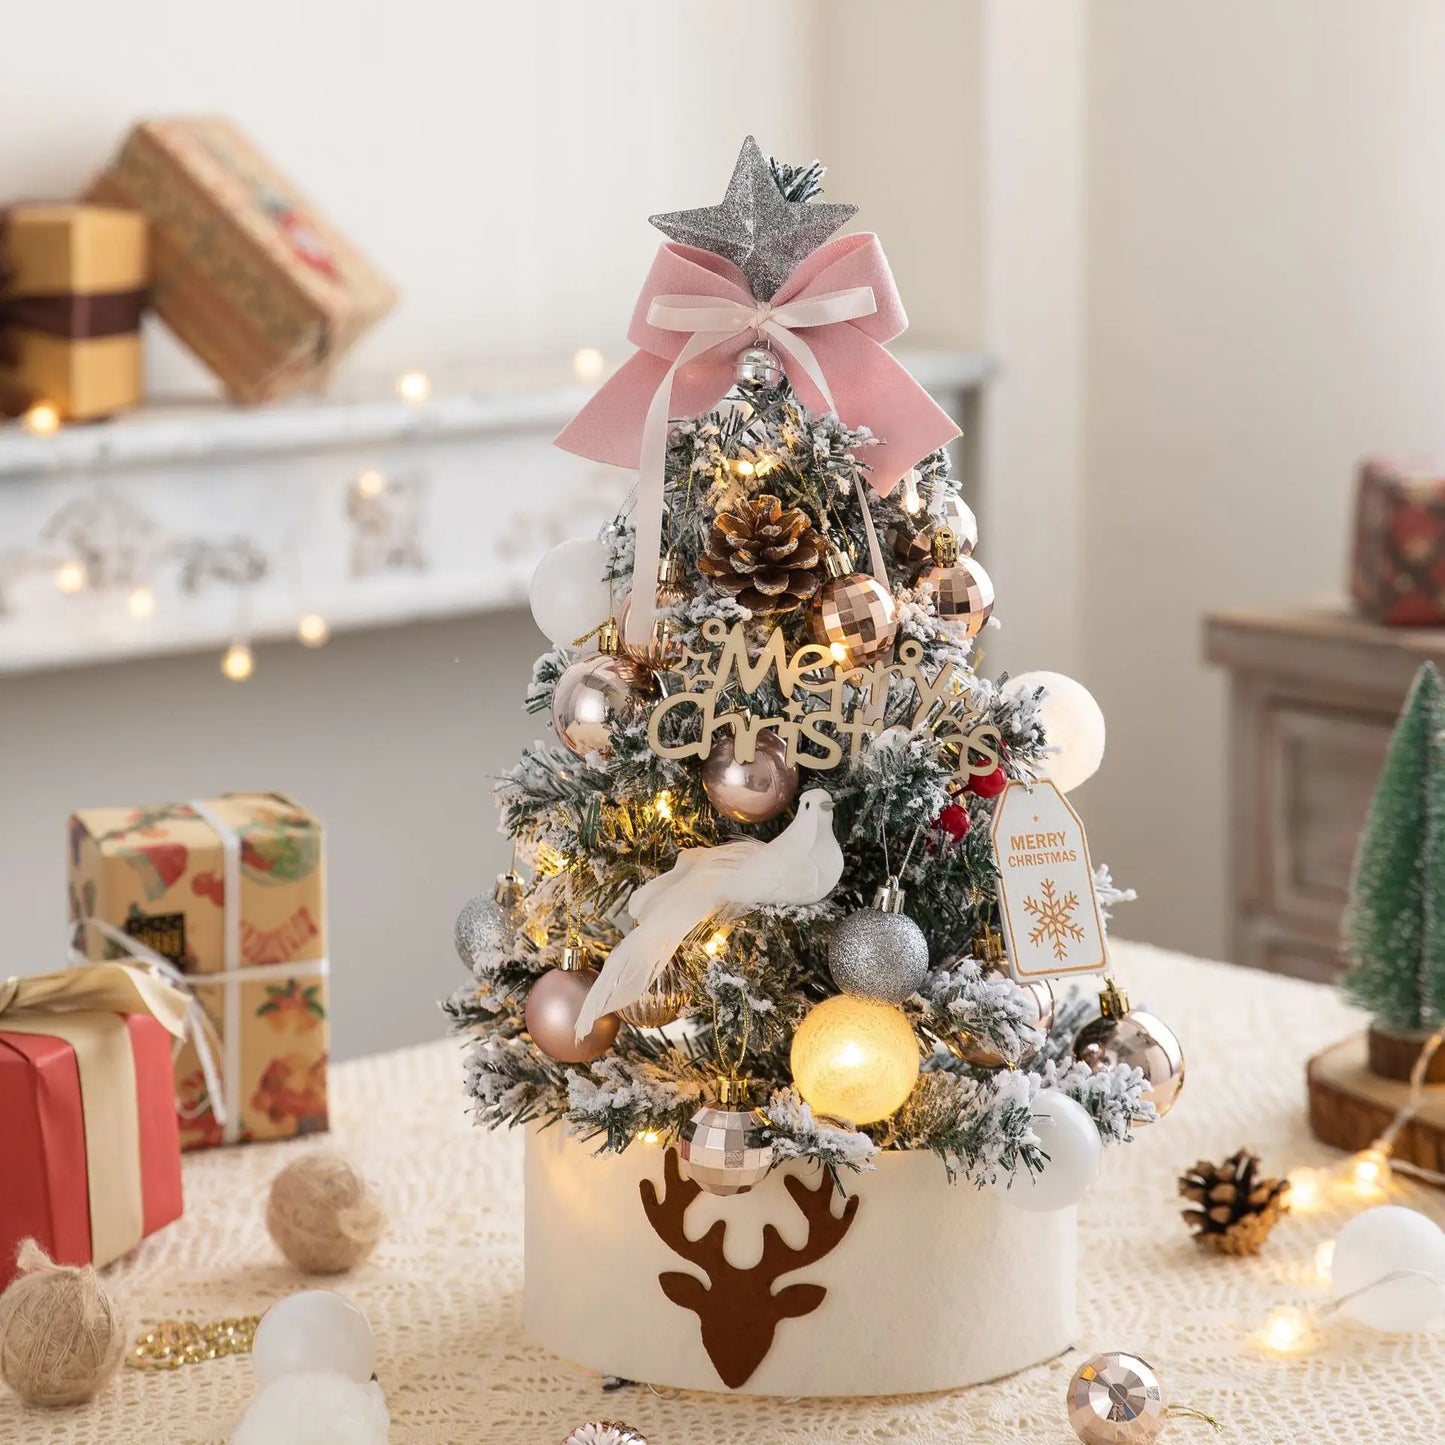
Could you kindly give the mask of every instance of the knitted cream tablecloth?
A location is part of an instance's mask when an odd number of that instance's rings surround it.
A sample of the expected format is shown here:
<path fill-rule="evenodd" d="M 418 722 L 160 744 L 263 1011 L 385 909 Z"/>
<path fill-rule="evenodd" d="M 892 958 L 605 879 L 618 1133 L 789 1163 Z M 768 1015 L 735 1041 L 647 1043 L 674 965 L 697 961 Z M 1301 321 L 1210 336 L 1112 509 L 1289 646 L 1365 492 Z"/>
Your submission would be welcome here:
<path fill-rule="evenodd" d="M 1323 1348 L 1303 1358 L 1267 1358 L 1246 1340 L 1273 1304 L 1322 1300 L 1311 1259 L 1344 1214 L 1287 1217 L 1258 1259 L 1226 1260 L 1199 1251 L 1179 1218 L 1174 1178 L 1181 1167 L 1249 1144 L 1276 1171 L 1337 1158 L 1310 1138 L 1304 1116 L 1303 1064 L 1309 1053 L 1360 1026 L 1331 990 L 1123 943 L 1114 946 L 1121 982 L 1179 1030 L 1188 1056 L 1188 1083 L 1175 1112 L 1107 1156 L 1103 1176 L 1080 1212 L 1079 1349 L 1132 1348 L 1157 1365 L 1174 1399 L 1210 1411 L 1240 1445 L 1434 1445 L 1445 1440 L 1445 1329 L 1414 1338 L 1385 1338 L 1344 1323 L 1332 1325 Z M 867 1441 L 1071 1443 L 1063 1390 L 1083 1352 L 992 1385 L 935 1397 L 783 1403 L 696 1393 L 665 1400 L 638 1386 L 605 1396 L 598 1380 L 531 1345 L 519 1332 L 522 1261 L 521 1136 L 475 1131 L 467 1121 L 457 1042 L 449 1041 L 338 1066 L 333 1073 L 335 1144 L 382 1182 L 394 1220 L 374 1259 L 339 1285 L 362 1305 L 375 1328 L 395 1441 L 464 1445 L 557 1445 L 574 1425 L 603 1416 L 628 1421 L 654 1445 L 866 1445 Z M 183 1314 L 203 1318 L 259 1311 L 303 1282 L 281 1263 L 263 1228 L 266 1183 L 306 1142 L 211 1151 L 185 1160 L 186 1216 L 106 1273 L 135 1322 Z M 128 1370 L 92 1405 L 53 1412 L 25 1412 L 0 1386 L 0 1442 L 177 1445 L 225 1440 L 253 1385 L 249 1360 L 230 1359 L 156 1375 Z M 1405 1186 L 1398 1198 L 1445 1221 L 1445 1196 Z M 1174 1422 L 1165 1437 L 1182 1445 L 1214 1438 L 1204 1425 Z"/>

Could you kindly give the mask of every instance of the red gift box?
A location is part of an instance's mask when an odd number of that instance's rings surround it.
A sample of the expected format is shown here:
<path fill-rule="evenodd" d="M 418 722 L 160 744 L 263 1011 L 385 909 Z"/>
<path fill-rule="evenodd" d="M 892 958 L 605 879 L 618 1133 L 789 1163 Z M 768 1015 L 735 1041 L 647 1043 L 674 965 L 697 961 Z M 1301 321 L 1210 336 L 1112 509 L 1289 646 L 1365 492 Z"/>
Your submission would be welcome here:
<path fill-rule="evenodd" d="M 1387 625 L 1430 626 L 1445 624 L 1445 467 L 1431 462 L 1371 459 L 1361 466 L 1358 483 L 1350 590 L 1356 605 L 1368 616 Z"/>
<path fill-rule="evenodd" d="M 186 998 L 143 972 L 113 963 L 0 983 L 0 1290 L 13 1279 L 19 1241 L 33 1236 L 58 1263 L 104 1266 L 183 1213 L 179 1137 L 173 1096 L 172 1034 L 182 1031 Z"/>

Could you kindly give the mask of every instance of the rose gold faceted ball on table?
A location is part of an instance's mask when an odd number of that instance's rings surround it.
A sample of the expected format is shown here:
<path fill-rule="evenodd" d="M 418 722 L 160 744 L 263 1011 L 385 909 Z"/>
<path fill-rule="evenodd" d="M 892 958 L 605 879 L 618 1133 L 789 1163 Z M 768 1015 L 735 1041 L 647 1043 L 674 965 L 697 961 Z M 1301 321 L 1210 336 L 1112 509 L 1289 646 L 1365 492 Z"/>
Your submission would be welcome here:
<path fill-rule="evenodd" d="M 630 682 L 635 676 L 627 660 L 603 654 L 575 660 L 559 678 L 552 696 L 552 725 L 557 738 L 575 755 L 584 756 L 595 750 L 605 755 L 610 750 L 612 730 L 636 718 L 643 703 Z"/>
<path fill-rule="evenodd" d="M 815 642 L 831 647 L 838 660 L 856 666 L 868 663 L 891 651 L 898 631 L 897 608 L 891 593 L 870 575 L 853 571 L 845 555 L 836 551 L 828 559 L 829 577 L 813 604 L 810 619 L 811 636 Z"/>
<path fill-rule="evenodd" d="M 1095 1355 L 1077 1370 L 1067 1390 L 1067 1405 L 1070 1424 L 1083 1445 L 1150 1445 L 1160 1434 L 1168 1417 L 1168 1401 L 1160 1379 L 1152 1366 L 1134 1353 L 1114 1351 Z"/>
<path fill-rule="evenodd" d="M 1108 985 L 1102 997 L 1104 1013 L 1084 1026 L 1074 1040 L 1074 1056 L 1096 1072 L 1117 1064 L 1140 1068 L 1151 1086 L 1142 1097 L 1153 1105 L 1161 1118 L 1176 1102 L 1185 1080 L 1185 1060 L 1179 1039 L 1166 1023 L 1146 1011 L 1130 1009 L 1125 996 Z"/>
<path fill-rule="evenodd" d="M 936 613 L 940 621 L 963 639 L 977 636 L 991 616 L 995 602 L 994 584 L 980 563 L 974 558 L 960 555 L 952 564 L 934 563 L 920 574 L 917 585 L 931 588 Z"/>
<path fill-rule="evenodd" d="M 525 1012 L 526 1026 L 534 1042 L 552 1059 L 565 1063 L 585 1063 L 599 1057 L 611 1047 L 621 1026 L 617 1014 L 603 1015 L 580 1043 L 575 1038 L 576 1024 L 586 997 L 598 975 L 592 968 L 552 968 L 538 977 L 529 992 Z"/>
<path fill-rule="evenodd" d="M 702 780 L 705 792 L 715 808 L 729 818 L 740 823 L 760 823 L 778 816 L 794 801 L 799 787 L 798 766 L 786 763 L 787 746 L 775 732 L 762 732 L 757 736 L 754 759 L 746 763 L 737 759 L 734 739 L 727 735 L 716 738 L 702 770 Z"/>

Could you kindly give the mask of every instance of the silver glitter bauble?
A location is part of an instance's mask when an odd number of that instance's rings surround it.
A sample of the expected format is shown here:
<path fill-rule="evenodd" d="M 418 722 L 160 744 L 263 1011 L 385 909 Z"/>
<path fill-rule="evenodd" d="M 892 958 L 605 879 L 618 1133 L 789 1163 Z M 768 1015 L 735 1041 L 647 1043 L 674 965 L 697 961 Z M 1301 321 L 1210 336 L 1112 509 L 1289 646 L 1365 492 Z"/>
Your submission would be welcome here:
<path fill-rule="evenodd" d="M 929 960 L 927 940 L 917 923 L 901 911 L 904 894 L 894 878 L 878 890 L 873 907 L 856 911 L 835 924 L 829 938 L 829 966 L 833 980 L 844 993 L 881 1002 L 897 1004 L 916 993 L 927 973 Z"/>
<path fill-rule="evenodd" d="M 733 262 L 743 272 L 757 301 L 769 301 L 800 263 L 856 213 L 857 206 L 818 202 L 793 202 L 784 198 L 767 159 L 751 135 L 744 142 L 723 200 L 719 205 L 651 216 L 650 223 L 676 242 L 713 252 Z"/>
<path fill-rule="evenodd" d="M 1168 1400 L 1154 1367 L 1132 1352 L 1112 1351 L 1093 1356 L 1078 1369 L 1069 1384 L 1066 1399 L 1070 1424 L 1083 1445 L 1147 1445 L 1158 1437 L 1169 1415 Z"/>
<path fill-rule="evenodd" d="M 786 762 L 787 746 L 776 732 L 766 731 L 756 735 L 754 758 L 745 764 L 736 758 L 734 738 L 726 735 L 716 738 L 701 771 L 704 791 L 715 808 L 729 818 L 740 823 L 760 823 L 777 817 L 795 800 L 799 787 L 799 768 Z"/>
<path fill-rule="evenodd" d="M 478 894 L 465 904 L 457 918 L 454 933 L 454 944 L 461 960 L 471 971 L 492 961 L 510 946 L 515 930 L 517 911 L 523 892 L 522 880 L 511 870 L 499 875 L 492 894 Z"/>
<path fill-rule="evenodd" d="M 765 347 L 750 347 L 739 354 L 735 364 L 735 381 L 741 385 L 756 385 L 771 388 L 777 387 L 783 375 L 783 370 L 779 358 L 770 350 Z"/>
<path fill-rule="evenodd" d="M 680 1132 L 678 1149 L 682 1173 L 709 1193 L 726 1196 L 746 1192 L 765 1178 L 773 1165 L 774 1149 L 764 1136 L 764 1119 L 747 1105 L 746 1081 L 734 1079 L 719 1080 L 720 1102 L 699 1107 Z"/>
<path fill-rule="evenodd" d="M 631 684 L 631 673 L 625 660 L 604 653 L 575 660 L 563 673 L 555 685 L 551 703 L 553 729 L 560 741 L 576 756 L 585 756 L 594 750 L 605 756 L 610 754 L 613 731 L 633 720 L 640 714 L 644 703 Z"/>

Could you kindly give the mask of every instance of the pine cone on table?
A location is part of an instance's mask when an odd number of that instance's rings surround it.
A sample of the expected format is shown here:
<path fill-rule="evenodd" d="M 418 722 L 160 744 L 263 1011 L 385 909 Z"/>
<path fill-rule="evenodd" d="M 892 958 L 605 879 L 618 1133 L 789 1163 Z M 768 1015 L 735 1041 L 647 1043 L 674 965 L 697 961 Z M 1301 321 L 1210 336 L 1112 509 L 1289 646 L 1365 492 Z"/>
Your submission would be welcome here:
<path fill-rule="evenodd" d="M 824 542 L 807 513 L 798 508 L 784 508 L 778 497 L 763 494 L 744 500 L 715 518 L 699 563 L 700 570 L 747 609 L 756 613 L 790 612 L 815 595 L 823 583 Z"/>
<path fill-rule="evenodd" d="M 1179 1177 L 1178 1193 L 1198 1207 L 1180 1211 L 1198 1242 L 1218 1253 L 1238 1256 L 1256 1254 L 1287 1207 L 1288 1180 L 1259 1177 L 1259 1158 L 1242 1149 L 1218 1165 L 1201 1160 Z"/>

